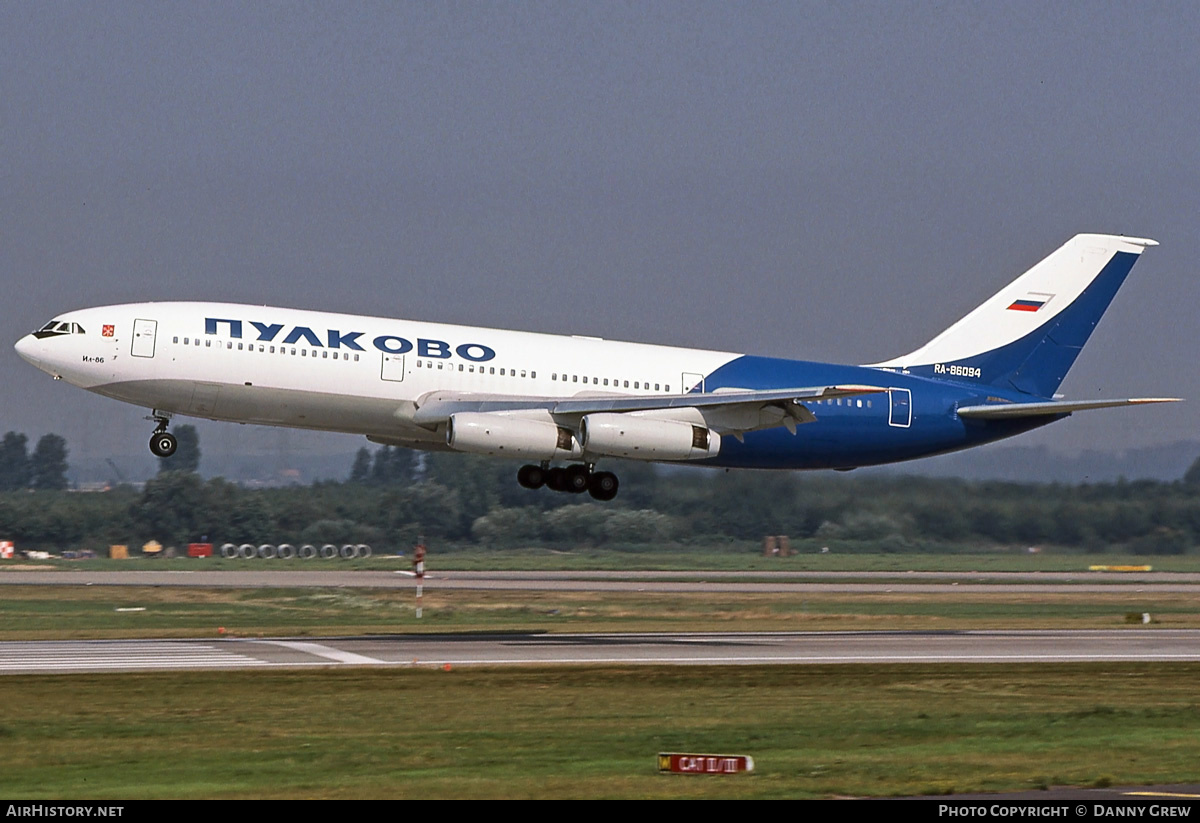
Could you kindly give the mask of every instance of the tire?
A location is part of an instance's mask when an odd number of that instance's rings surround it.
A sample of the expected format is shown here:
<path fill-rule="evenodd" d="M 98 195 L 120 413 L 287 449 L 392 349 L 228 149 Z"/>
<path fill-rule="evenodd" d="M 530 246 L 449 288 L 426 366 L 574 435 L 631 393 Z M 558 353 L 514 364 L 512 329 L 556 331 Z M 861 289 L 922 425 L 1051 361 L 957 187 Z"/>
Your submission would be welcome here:
<path fill-rule="evenodd" d="M 339 554 L 342 559 L 355 559 L 358 555 L 357 547 L 353 544 L 346 544 L 341 547 Z"/>
<path fill-rule="evenodd" d="M 277 550 L 275 545 L 271 544 L 263 544 L 258 547 L 257 554 L 260 559 L 274 559 L 277 555 Z"/>
<path fill-rule="evenodd" d="M 238 556 L 242 559 L 254 559 L 257 555 L 257 547 L 250 544 L 242 544 L 238 550 Z"/>
<path fill-rule="evenodd" d="M 238 558 L 238 548 L 237 544 L 227 543 L 221 546 L 221 556 L 226 559 Z"/>
<path fill-rule="evenodd" d="M 321 559 L 330 559 L 338 557 L 338 548 L 332 544 L 324 544 L 319 551 Z"/>
<path fill-rule="evenodd" d="M 150 451 L 156 456 L 162 458 L 169 458 L 176 452 L 178 445 L 176 438 L 172 434 L 165 432 L 157 432 L 151 437 L 149 445 Z"/>
<path fill-rule="evenodd" d="M 566 469 L 564 481 L 565 485 L 564 490 L 574 494 L 579 494 L 587 491 L 589 486 L 589 473 L 584 465 L 574 465 Z"/>
<path fill-rule="evenodd" d="M 298 556 L 302 559 L 314 559 L 317 555 L 317 551 L 315 547 L 310 544 L 302 544 L 298 551 Z"/>
<path fill-rule="evenodd" d="M 277 556 L 280 559 L 293 559 L 296 555 L 296 548 L 292 545 L 287 543 L 278 545 Z"/>
<path fill-rule="evenodd" d="M 558 467 L 550 468 L 546 475 L 546 486 L 552 490 L 560 492 L 565 491 L 565 469 Z"/>
<path fill-rule="evenodd" d="M 546 484 L 546 478 L 547 472 L 537 465 L 528 464 L 523 466 L 518 470 L 517 477 L 518 483 L 523 487 L 529 489 L 537 489 Z"/>
<path fill-rule="evenodd" d="M 588 491 L 593 498 L 600 501 L 609 501 L 616 497 L 619 486 L 618 478 L 612 472 L 599 472 L 594 474 L 589 478 Z"/>
<path fill-rule="evenodd" d="M 358 557 L 363 558 L 368 558 L 372 556 L 372 551 L 371 546 L 364 544 L 358 544 L 356 548 L 358 552 Z"/>

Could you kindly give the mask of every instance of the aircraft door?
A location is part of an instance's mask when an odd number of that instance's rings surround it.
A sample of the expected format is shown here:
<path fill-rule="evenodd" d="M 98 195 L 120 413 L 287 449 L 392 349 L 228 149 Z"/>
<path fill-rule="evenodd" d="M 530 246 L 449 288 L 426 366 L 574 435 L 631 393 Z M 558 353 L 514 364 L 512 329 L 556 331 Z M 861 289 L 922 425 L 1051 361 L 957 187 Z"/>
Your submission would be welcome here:
<path fill-rule="evenodd" d="M 381 376 L 382 380 L 394 382 L 402 382 L 404 379 L 405 367 L 405 355 L 385 353 L 382 355 Z"/>
<path fill-rule="evenodd" d="M 688 394 L 694 390 L 703 393 L 705 390 L 705 375 L 697 373 L 690 373 L 684 372 L 681 376 L 681 385 L 683 394 Z"/>
<path fill-rule="evenodd" d="M 150 358 L 155 355 L 155 348 L 157 321 L 137 318 L 134 322 L 132 346 L 131 351 L 132 356 Z"/>
<path fill-rule="evenodd" d="M 911 408 L 911 391 L 907 389 L 891 388 L 888 393 L 890 406 L 889 425 L 895 427 L 910 427 L 912 413 Z"/>

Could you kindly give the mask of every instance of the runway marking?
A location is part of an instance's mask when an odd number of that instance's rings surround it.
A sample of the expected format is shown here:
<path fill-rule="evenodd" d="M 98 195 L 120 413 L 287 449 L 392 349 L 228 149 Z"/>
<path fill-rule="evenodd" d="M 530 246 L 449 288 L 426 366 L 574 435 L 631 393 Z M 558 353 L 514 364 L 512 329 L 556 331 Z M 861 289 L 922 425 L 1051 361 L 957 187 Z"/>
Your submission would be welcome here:
<path fill-rule="evenodd" d="M 186 668 L 248 667 L 261 665 L 261 661 L 230 649 L 202 643 L 182 642 L 153 642 L 132 644 L 125 641 L 49 642 L 6 645 L 0 661 L 0 674 L 22 671 L 60 671 L 67 672 L 110 670 Z"/>
<path fill-rule="evenodd" d="M 254 642 L 279 646 L 291 649 L 338 662 L 347 664 L 368 665 L 388 665 L 387 661 L 329 647 L 318 643 L 297 641 L 268 641 L 264 640 Z"/>

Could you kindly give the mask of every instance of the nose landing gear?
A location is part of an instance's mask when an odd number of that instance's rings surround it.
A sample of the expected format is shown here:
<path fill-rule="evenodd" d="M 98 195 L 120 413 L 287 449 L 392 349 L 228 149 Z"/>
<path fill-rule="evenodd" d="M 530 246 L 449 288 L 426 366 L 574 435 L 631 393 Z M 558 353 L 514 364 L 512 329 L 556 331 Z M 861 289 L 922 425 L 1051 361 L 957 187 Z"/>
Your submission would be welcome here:
<path fill-rule="evenodd" d="M 590 464 L 576 464 L 565 467 L 549 467 L 547 463 L 539 466 L 530 464 L 521 467 L 517 474 L 518 483 L 524 488 L 535 489 L 545 486 L 555 491 L 580 494 L 586 491 L 596 500 L 605 501 L 612 500 L 616 496 L 619 486 L 618 478 L 612 472 L 594 472 Z"/>
<path fill-rule="evenodd" d="M 178 445 L 177 438 L 166 430 L 169 422 L 169 418 L 156 413 L 152 418 L 157 424 L 149 443 L 150 451 L 156 456 L 162 458 L 169 458 L 176 452 Z"/>

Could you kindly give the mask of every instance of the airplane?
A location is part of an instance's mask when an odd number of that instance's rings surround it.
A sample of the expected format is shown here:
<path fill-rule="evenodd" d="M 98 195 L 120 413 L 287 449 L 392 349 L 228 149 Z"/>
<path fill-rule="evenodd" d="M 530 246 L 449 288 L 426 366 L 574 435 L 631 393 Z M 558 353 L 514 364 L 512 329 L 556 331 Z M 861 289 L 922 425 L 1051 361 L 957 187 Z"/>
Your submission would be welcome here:
<path fill-rule="evenodd" d="M 66 312 L 15 343 L 19 355 L 57 380 L 151 410 L 153 455 L 170 457 L 178 445 L 168 426 L 174 416 L 360 434 L 380 444 L 523 459 L 518 484 L 612 500 L 620 487 L 616 474 L 595 469 L 607 457 L 722 467 L 846 470 L 946 453 L 1017 435 L 1085 410 L 1177 401 L 1173 398 L 1065 400 L 1055 393 L 1136 260 L 1154 240 L 1102 234 L 1079 234 L 925 345 L 908 354 L 872 364 L 853 366 L 567 336 L 224 303 L 170 302 L 117 305 Z"/>

